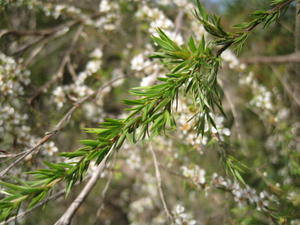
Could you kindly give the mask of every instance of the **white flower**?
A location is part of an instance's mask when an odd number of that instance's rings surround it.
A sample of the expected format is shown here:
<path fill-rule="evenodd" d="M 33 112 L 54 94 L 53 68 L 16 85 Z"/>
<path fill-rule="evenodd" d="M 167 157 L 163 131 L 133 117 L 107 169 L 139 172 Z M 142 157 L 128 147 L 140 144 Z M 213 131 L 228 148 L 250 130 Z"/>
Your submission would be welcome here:
<path fill-rule="evenodd" d="M 44 148 L 43 154 L 50 156 L 54 156 L 52 155 L 56 152 L 58 152 L 58 148 L 56 147 L 54 142 L 50 141 L 50 142 L 44 144 L 43 148 Z"/>
<path fill-rule="evenodd" d="M 170 38 L 172 40 L 178 44 L 178 45 L 182 45 L 184 42 L 182 36 L 180 34 L 173 32 L 171 32 L 167 30 L 166 32 L 165 30 L 166 36 L 167 34 Z"/>
<path fill-rule="evenodd" d="M 156 74 L 155 74 L 142 78 L 142 80 L 140 84 L 140 86 L 144 87 L 146 86 L 150 86 L 154 84 L 157 78 Z"/>
<path fill-rule="evenodd" d="M 97 48 L 92 52 L 90 53 L 90 57 L 94 58 L 101 59 L 103 55 L 103 51 L 102 53 L 101 49 Z"/>
<path fill-rule="evenodd" d="M 240 64 L 239 60 L 238 59 L 231 50 L 228 49 L 224 51 L 221 55 L 222 59 L 227 62 L 229 63 L 229 68 L 233 69 L 238 68 L 240 66 L 240 67 L 240 69 L 245 67 L 244 65 L 242 66 L 241 67 Z"/>
<path fill-rule="evenodd" d="M 58 108 L 61 108 L 62 107 L 66 100 L 66 98 L 63 88 L 59 86 L 60 87 L 56 87 L 53 92 L 54 98 L 55 103 L 56 103 Z"/>
<path fill-rule="evenodd" d="M 177 214 L 182 214 L 185 210 L 185 208 L 183 206 L 178 204 L 177 206 L 176 204 L 175 211 Z"/>
<path fill-rule="evenodd" d="M 146 61 L 144 58 L 143 54 L 138 54 L 140 55 L 136 55 L 131 61 L 131 69 L 134 70 L 138 71 L 142 71 L 143 69 L 151 64 L 150 61 Z"/>
<path fill-rule="evenodd" d="M 99 5 L 99 11 L 102 12 L 107 12 L 111 11 L 112 7 L 109 2 L 108 0 L 101 0 L 100 4 Z"/>
<path fill-rule="evenodd" d="M 231 134 L 231 133 L 230 129 L 226 128 L 224 128 L 223 127 L 222 132 L 225 136 L 230 136 Z"/>
<path fill-rule="evenodd" d="M 87 72 L 91 73 L 92 74 L 96 72 L 100 69 L 101 65 L 101 61 L 97 60 L 91 60 L 93 61 L 89 61 L 86 67 Z"/>
<path fill-rule="evenodd" d="M 206 182 L 206 177 L 205 179 L 206 171 L 202 169 L 201 168 L 198 172 L 198 182 L 201 184 L 205 184 Z"/>

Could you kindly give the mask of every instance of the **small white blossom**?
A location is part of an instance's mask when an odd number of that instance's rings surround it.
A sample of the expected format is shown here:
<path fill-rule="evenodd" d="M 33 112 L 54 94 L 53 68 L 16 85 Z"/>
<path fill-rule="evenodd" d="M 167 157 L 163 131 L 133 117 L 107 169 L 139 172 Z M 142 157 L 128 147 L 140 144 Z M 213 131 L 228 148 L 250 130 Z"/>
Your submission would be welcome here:
<path fill-rule="evenodd" d="M 58 148 L 56 147 L 54 142 L 50 141 L 50 142 L 44 144 L 42 152 L 44 155 L 53 156 L 54 153 L 58 152 Z"/>

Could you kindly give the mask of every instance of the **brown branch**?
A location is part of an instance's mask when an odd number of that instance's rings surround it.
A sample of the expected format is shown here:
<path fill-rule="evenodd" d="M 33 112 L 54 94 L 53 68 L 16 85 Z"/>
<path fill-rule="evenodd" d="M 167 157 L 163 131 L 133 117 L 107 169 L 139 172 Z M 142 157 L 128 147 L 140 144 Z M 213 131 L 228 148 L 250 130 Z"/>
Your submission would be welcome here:
<path fill-rule="evenodd" d="M 70 224 L 73 217 L 88 195 L 94 187 L 98 179 L 98 178 L 103 171 L 106 165 L 106 162 L 109 157 L 112 153 L 114 149 L 112 147 L 108 153 L 107 153 L 105 157 L 97 167 L 95 171 L 93 173 L 90 179 L 86 184 L 80 193 L 76 198 L 71 204 L 65 212 L 54 225 L 68 225 Z"/>
<path fill-rule="evenodd" d="M 113 178 L 113 171 L 114 173 L 113 165 L 115 164 L 116 158 L 116 153 L 115 156 L 110 167 L 106 168 L 106 170 L 109 170 L 109 174 L 107 180 L 107 181 L 103 189 L 101 194 L 101 198 L 100 200 L 101 204 L 97 211 L 95 218 L 95 220 L 93 224 L 96 225 L 101 214 L 104 208 L 105 204 L 105 200 L 106 194 L 110 186 L 111 182 Z"/>
<path fill-rule="evenodd" d="M 296 4 L 296 8 L 295 29 L 294 40 L 295 38 L 295 52 L 299 52 L 300 50 L 300 14 L 299 16 L 300 8 L 300 3 L 299 0 Z M 299 77 L 300 75 L 300 62 L 298 62 L 295 66 L 295 71 L 297 76 Z M 300 56 L 299 57 L 300 59 Z"/>
<path fill-rule="evenodd" d="M 5 169 L 0 173 L 0 178 L 1 178 L 7 173 L 15 166 L 23 160 L 29 155 L 38 148 L 50 139 L 54 134 L 47 134 L 42 138 L 40 139 L 36 145 L 27 151 L 15 161 L 11 164 Z"/>
<path fill-rule="evenodd" d="M 162 181 L 160 172 L 159 167 L 159 166 L 155 152 L 153 149 L 151 144 L 150 143 L 149 148 L 150 150 L 152 155 L 153 161 L 155 167 L 155 171 L 157 183 L 157 186 L 160 198 L 165 212 L 167 217 L 171 224 L 175 224 L 175 220 L 168 207 L 166 202 L 162 188 Z"/>
<path fill-rule="evenodd" d="M 274 67 L 271 67 L 275 75 L 281 83 L 284 89 L 294 102 L 300 107 L 300 98 L 295 93 L 293 89 L 284 78 Z"/>
<path fill-rule="evenodd" d="M 257 56 L 245 58 L 240 59 L 240 62 L 246 64 L 273 64 L 277 63 L 281 64 L 288 63 L 293 63 L 300 62 L 300 51 L 298 51 L 298 52 L 286 55 L 276 56 Z"/>
<path fill-rule="evenodd" d="M 184 15 L 184 11 L 182 10 L 180 10 L 175 20 L 175 34 L 178 34 L 180 31 L 182 27 L 182 24 Z"/>
<path fill-rule="evenodd" d="M 80 21 L 76 21 L 72 20 L 73 21 L 68 21 L 55 27 L 45 29 L 35 30 L 10 30 L 4 29 L 6 30 L 0 30 L 0 38 L 4 36 L 4 35 L 8 35 L 25 36 L 48 36 L 58 32 L 66 27 L 69 27 L 79 22 Z"/>
<path fill-rule="evenodd" d="M 68 70 L 72 77 L 73 81 L 76 81 L 77 77 L 77 75 L 73 66 L 71 62 L 70 63 L 70 59 L 67 64 L 67 66 Z"/>

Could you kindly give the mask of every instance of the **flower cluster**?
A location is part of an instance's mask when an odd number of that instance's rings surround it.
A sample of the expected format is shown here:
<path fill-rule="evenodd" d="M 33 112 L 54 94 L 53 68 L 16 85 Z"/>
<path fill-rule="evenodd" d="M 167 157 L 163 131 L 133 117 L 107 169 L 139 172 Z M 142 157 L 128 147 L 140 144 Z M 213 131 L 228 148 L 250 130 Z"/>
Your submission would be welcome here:
<path fill-rule="evenodd" d="M 31 128 L 26 125 L 28 121 L 29 115 L 25 111 L 23 106 L 21 102 L 21 97 L 25 95 L 25 87 L 30 84 L 30 71 L 23 68 L 22 65 L 22 59 L 17 60 L 2 53 L 0 53 L 0 117 L 0 137 L 7 137 L 4 135 L 13 134 L 16 144 L 23 145 L 27 146 L 34 137 L 31 134 Z"/>
<path fill-rule="evenodd" d="M 164 71 L 163 67 L 158 63 L 156 61 L 152 61 L 148 58 L 153 52 L 153 47 L 152 49 L 151 45 L 147 45 L 145 51 L 142 52 L 132 58 L 131 63 L 131 69 L 136 73 L 134 73 L 136 77 L 142 78 L 140 85 L 141 86 L 148 86 L 152 85 L 156 82 L 157 78 L 158 77 L 162 76 Z"/>
<path fill-rule="evenodd" d="M 119 22 L 119 6 L 117 3 L 105 0 L 101 0 L 99 6 L 99 13 L 101 13 L 101 17 L 97 16 L 94 18 L 85 13 L 83 10 L 72 5 L 64 4 L 50 4 L 52 3 L 44 4 L 38 2 L 35 6 L 41 8 L 44 12 L 46 16 L 51 16 L 55 19 L 64 18 L 72 18 L 81 21 L 84 25 L 89 26 L 103 30 L 110 31 L 115 30 Z"/>
<path fill-rule="evenodd" d="M 193 183 L 197 184 L 198 185 L 202 186 L 206 184 L 206 171 L 198 166 L 195 166 L 195 167 L 191 169 L 184 166 L 182 168 L 182 174 L 187 178 L 188 178 L 192 179 Z"/>
<path fill-rule="evenodd" d="M 274 106 L 272 100 L 272 94 L 266 87 L 261 84 L 255 79 L 254 74 L 255 73 L 251 72 L 249 74 L 241 79 L 240 80 L 240 84 L 249 86 L 254 94 L 254 96 L 250 102 L 250 105 L 255 107 L 258 111 L 260 116 L 264 116 L 265 118 L 269 118 L 273 117 L 274 112 Z"/>
<path fill-rule="evenodd" d="M 23 86 L 27 86 L 30 82 L 30 72 L 31 71 L 22 69 L 21 65 L 19 64 L 22 62 L 17 62 L 11 57 L 7 56 L 4 54 L 0 52 L 0 96 L 15 96 L 22 95 L 24 94 L 24 90 Z"/>
<path fill-rule="evenodd" d="M 95 22 L 91 17 L 84 13 L 81 9 L 69 4 L 54 4 L 50 3 L 44 4 L 40 2 L 37 2 L 35 6 L 36 7 L 38 7 L 44 11 L 45 15 L 49 17 L 50 16 L 54 18 L 55 19 L 64 18 L 68 18 L 79 19 L 83 24 L 91 26 L 95 26 Z"/>
<path fill-rule="evenodd" d="M 228 49 L 226 50 L 221 54 L 221 58 L 223 59 L 225 63 L 227 63 L 230 69 L 242 70 L 240 71 L 242 71 L 246 69 L 246 65 L 240 62 L 240 61 L 237 57 L 231 50 Z"/>
<path fill-rule="evenodd" d="M 213 174 L 210 181 L 207 180 L 206 171 L 198 166 L 194 166 L 193 168 L 188 168 L 183 165 L 182 170 L 183 176 L 191 180 L 193 184 L 202 189 L 208 190 L 210 188 L 216 188 L 228 191 L 232 194 L 234 199 L 239 205 L 239 206 L 243 206 L 247 204 L 255 205 L 257 210 L 268 210 L 268 205 L 269 207 L 270 202 L 276 202 L 275 196 L 272 195 L 265 191 L 259 192 L 259 193 L 254 189 L 248 186 L 243 187 L 236 181 L 232 182 L 229 178 L 225 178 L 221 176 L 216 173 Z"/>
<path fill-rule="evenodd" d="M 240 184 L 236 182 L 232 182 L 230 179 L 226 179 L 219 175 L 215 173 L 214 173 L 212 177 L 211 183 L 214 187 L 219 188 L 225 189 L 225 190 L 230 192 L 233 196 L 235 201 L 241 206 L 245 205 L 246 204 L 251 204 L 255 205 L 257 210 L 259 211 L 263 210 L 268 211 L 268 207 L 270 203 L 271 202 L 276 203 L 276 201 L 275 196 L 270 194 L 266 191 L 262 191 L 258 193 L 256 190 L 246 185 L 247 186 L 242 188 Z"/>
<path fill-rule="evenodd" d="M 175 218 L 175 224 L 178 225 L 193 225 L 200 224 L 195 220 L 194 220 L 191 214 L 186 212 L 186 211 L 183 205 L 178 204 L 180 205 L 176 205 L 173 210 L 173 214 Z"/>
<path fill-rule="evenodd" d="M 136 14 L 136 18 L 146 20 L 150 22 L 149 27 L 149 33 L 155 35 L 156 33 L 156 29 L 159 28 L 163 30 L 169 37 L 180 45 L 183 44 L 183 39 L 181 35 L 179 34 L 174 32 L 175 26 L 174 28 L 174 23 L 168 18 L 166 16 L 160 9 L 156 8 L 152 8 L 147 5 L 144 2 L 137 12 Z"/>
<path fill-rule="evenodd" d="M 115 30 L 120 22 L 119 17 L 119 5 L 115 2 L 107 0 L 101 0 L 100 4 L 99 5 L 99 12 L 105 14 L 95 21 L 95 26 L 104 30 L 109 31 Z"/>
<path fill-rule="evenodd" d="M 99 5 L 99 12 L 103 13 L 103 14 L 100 18 L 95 21 L 95 26 L 106 31 L 111 31 L 116 30 L 118 23 L 120 22 L 119 17 L 120 17 L 119 12 L 119 5 L 115 2 L 106 0 L 102 0 Z"/>
<path fill-rule="evenodd" d="M 21 127 L 21 129 L 26 126 L 22 126 L 20 126 L 28 119 L 28 115 L 19 113 L 17 109 L 9 105 L 5 104 L 4 103 L 0 109 L 0 132 L 1 136 L 4 136 L 4 134 L 10 133 L 14 131 L 20 129 L 17 127 Z M 19 130 L 20 134 L 21 133 L 23 132 Z M 23 129 L 26 130 L 28 129 Z"/>

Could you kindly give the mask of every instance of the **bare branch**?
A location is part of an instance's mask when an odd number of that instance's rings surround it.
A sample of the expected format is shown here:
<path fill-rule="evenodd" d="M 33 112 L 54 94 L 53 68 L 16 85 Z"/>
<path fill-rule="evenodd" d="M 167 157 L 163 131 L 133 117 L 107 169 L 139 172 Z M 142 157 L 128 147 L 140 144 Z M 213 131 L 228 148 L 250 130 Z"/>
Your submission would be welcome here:
<path fill-rule="evenodd" d="M 296 8 L 295 29 L 294 37 L 295 41 L 295 52 L 299 52 L 300 50 L 300 14 L 299 16 L 300 8 L 300 3 L 299 0 L 296 4 Z M 299 77 L 300 75 L 300 62 L 298 62 L 295 66 L 296 75 Z M 300 59 L 300 56 L 299 57 Z"/>
<path fill-rule="evenodd" d="M 300 98 L 294 93 L 293 89 L 288 83 L 276 69 L 272 67 L 272 69 L 276 77 L 278 78 L 282 85 L 284 89 L 295 103 L 300 107 Z"/>
<path fill-rule="evenodd" d="M 90 179 L 86 184 L 80 193 L 76 198 L 71 204 L 65 212 L 55 224 L 56 225 L 68 225 L 70 224 L 73 217 L 78 209 L 84 201 L 97 182 L 99 176 L 104 169 L 106 165 L 106 162 L 109 157 L 112 153 L 113 151 L 113 147 L 106 155 L 105 157 L 97 167 L 95 171 L 93 173 Z"/>
<path fill-rule="evenodd" d="M 184 15 L 184 11 L 182 10 L 180 10 L 175 20 L 175 34 L 178 34 L 180 32 L 182 25 L 182 23 Z"/>
<path fill-rule="evenodd" d="M 105 202 L 104 202 L 106 194 L 108 190 L 112 180 L 113 176 L 113 174 L 114 170 L 112 168 L 115 162 L 116 158 L 115 156 L 113 160 L 113 161 L 109 169 L 108 167 L 107 170 L 111 169 L 109 173 L 109 175 L 107 181 L 103 190 L 102 190 L 100 202 L 101 202 L 101 204 L 97 211 L 95 218 L 95 220 L 94 225 L 96 225 L 97 221 L 97 220 L 100 216 L 102 211 L 104 208 Z M 116 157 L 116 154 L 115 155 Z"/>
<path fill-rule="evenodd" d="M 72 20 L 61 24 L 55 27 L 45 29 L 33 30 L 10 30 L 4 29 L 6 30 L 0 30 L 0 38 L 4 36 L 4 35 L 8 35 L 25 36 L 48 36 L 58 32 L 66 27 L 69 27 L 79 22 L 80 21 L 76 21 Z"/>
<path fill-rule="evenodd" d="M 278 56 L 257 56 L 245 58 L 242 58 L 240 61 L 245 64 L 273 64 L 278 63 L 282 64 L 287 63 L 293 63 L 300 62 L 300 53 L 299 51 L 291 54 Z"/>
<path fill-rule="evenodd" d="M 171 224 L 175 224 L 174 221 L 175 221 L 167 205 L 162 188 L 161 174 L 160 173 L 159 166 L 156 155 L 153 149 L 151 144 L 150 143 L 149 148 L 151 152 L 155 168 L 156 177 L 157 181 L 157 186 L 159 193 L 161 201 L 163 205 L 164 210 L 168 218 L 171 223 Z"/>

